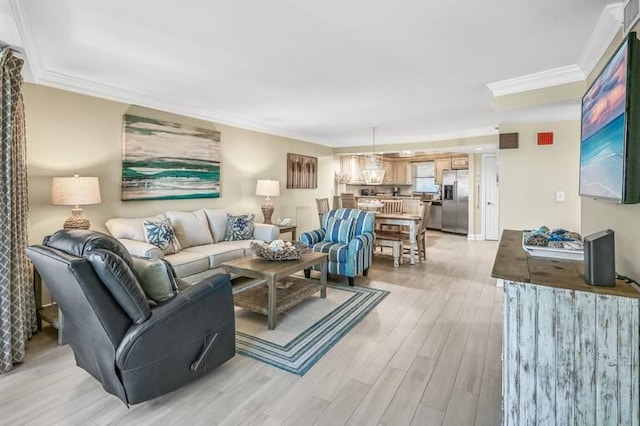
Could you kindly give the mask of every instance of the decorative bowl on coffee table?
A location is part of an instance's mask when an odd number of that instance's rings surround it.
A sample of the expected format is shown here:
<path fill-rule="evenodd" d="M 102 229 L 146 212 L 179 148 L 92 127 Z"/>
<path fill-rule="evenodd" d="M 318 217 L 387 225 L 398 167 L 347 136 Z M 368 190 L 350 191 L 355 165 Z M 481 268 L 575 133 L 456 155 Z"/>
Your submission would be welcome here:
<path fill-rule="evenodd" d="M 250 246 L 254 253 L 259 257 L 265 260 L 274 261 L 296 260 L 301 258 L 305 254 L 310 252 L 312 250 L 307 246 L 297 241 L 291 242 L 285 242 L 281 240 L 275 240 L 270 243 L 262 242 L 252 242 Z"/>

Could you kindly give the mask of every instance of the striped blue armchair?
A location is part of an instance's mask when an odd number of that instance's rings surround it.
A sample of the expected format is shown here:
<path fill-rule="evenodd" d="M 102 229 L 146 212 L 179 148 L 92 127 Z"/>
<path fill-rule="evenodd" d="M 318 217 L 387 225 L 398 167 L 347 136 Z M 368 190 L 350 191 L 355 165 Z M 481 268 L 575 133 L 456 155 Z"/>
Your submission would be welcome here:
<path fill-rule="evenodd" d="M 348 277 L 349 285 L 353 286 L 355 277 L 359 275 L 367 275 L 372 259 L 373 243 L 375 239 L 374 229 L 375 215 L 370 212 L 354 209 L 337 209 L 326 212 L 322 218 L 322 228 L 303 233 L 299 236 L 299 240 L 317 252 L 328 253 L 328 272 L 334 274 Z M 308 278 L 310 269 L 304 271 Z"/>

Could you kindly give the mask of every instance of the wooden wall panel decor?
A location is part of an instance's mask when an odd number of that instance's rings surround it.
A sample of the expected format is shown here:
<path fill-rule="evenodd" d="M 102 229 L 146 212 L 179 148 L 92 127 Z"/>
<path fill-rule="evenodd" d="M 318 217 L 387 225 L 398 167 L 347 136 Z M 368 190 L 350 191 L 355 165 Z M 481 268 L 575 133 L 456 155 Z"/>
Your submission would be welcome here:
<path fill-rule="evenodd" d="M 288 153 L 287 156 L 287 188 L 292 189 L 313 189 L 317 188 L 317 174 L 318 161 L 317 157 Z"/>
<path fill-rule="evenodd" d="M 505 295 L 503 310 L 503 409 L 505 426 L 528 424 L 593 424 L 638 425 L 640 412 L 639 381 L 639 325 L 640 310 L 638 298 L 624 297 L 503 280 Z"/>

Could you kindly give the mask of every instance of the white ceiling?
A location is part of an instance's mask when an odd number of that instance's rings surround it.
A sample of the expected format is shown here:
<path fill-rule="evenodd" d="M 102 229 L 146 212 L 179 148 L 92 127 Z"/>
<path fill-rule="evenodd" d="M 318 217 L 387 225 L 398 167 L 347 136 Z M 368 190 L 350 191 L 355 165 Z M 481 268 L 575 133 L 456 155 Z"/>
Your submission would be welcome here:
<path fill-rule="evenodd" d="M 31 0 L 0 0 L 0 40 L 23 47 L 35 79 L 40 83 L 300 139 L 336 147 L 371 144 L 371 126 L 378 126 L 376 143 L 387 144 L 424 141 L 449 135 L 478 135 L 495 133 L 499 118 L 493 111 L 491 94 L 486 84 L 578 63 L 605 5 L 614 2 L 602 0 L 487 0 L 483 1 L 375 0 L 221 0 L 217 1 Z M 22 41 L 10 19 L 14 15 Z"/>

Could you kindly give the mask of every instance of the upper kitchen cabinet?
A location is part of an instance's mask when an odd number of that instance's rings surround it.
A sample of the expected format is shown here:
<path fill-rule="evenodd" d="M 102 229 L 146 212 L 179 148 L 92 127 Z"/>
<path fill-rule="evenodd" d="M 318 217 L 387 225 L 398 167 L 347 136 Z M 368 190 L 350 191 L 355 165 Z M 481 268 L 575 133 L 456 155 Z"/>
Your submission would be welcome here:
<path fill-rule="evenodd" d="M 364 183 L 364 179 L 362 173 L 364 166 L 365 159 L 360 156 L 351 155 L 347 156 L 341 156 L 341 172 L 349 176 L 349 180 L 348 183 L 353 184 L 360 184 Z"/>
<path fill-rule="evenodd" d="M 443 170 L 450 170 L 451 168 L 451 158 L 443 158 L 441 159 L 436 159 L 435 162 L 435 181 L 437 184 L 441 184 L 442 180 Z"/>
<path fill-rule="evenodd" d="M 468 169 L 468 158 L 469 157 L 466 156 L 462 157 L 457 157 L 451 158 L 451 169 Z"/>
<path fill-rule="evenodd" d="M 412 167 L 410 161 L 400 161 L 395 164 L 395 183 L 400 185 L 403 184 L 411 185 L 413 183 L 412 178 L 413 178 L 412 173 Z"/>
<path fill-rule="evenodd" d="M 396 183 L 395 178 L 395 174 L 396 166 L 394 162 L 388 160 L 384 160 L 383 163 L 385 170 L 385 174 L 383 180 L 383 184 L 386 184 L 391 185 Z"/>

